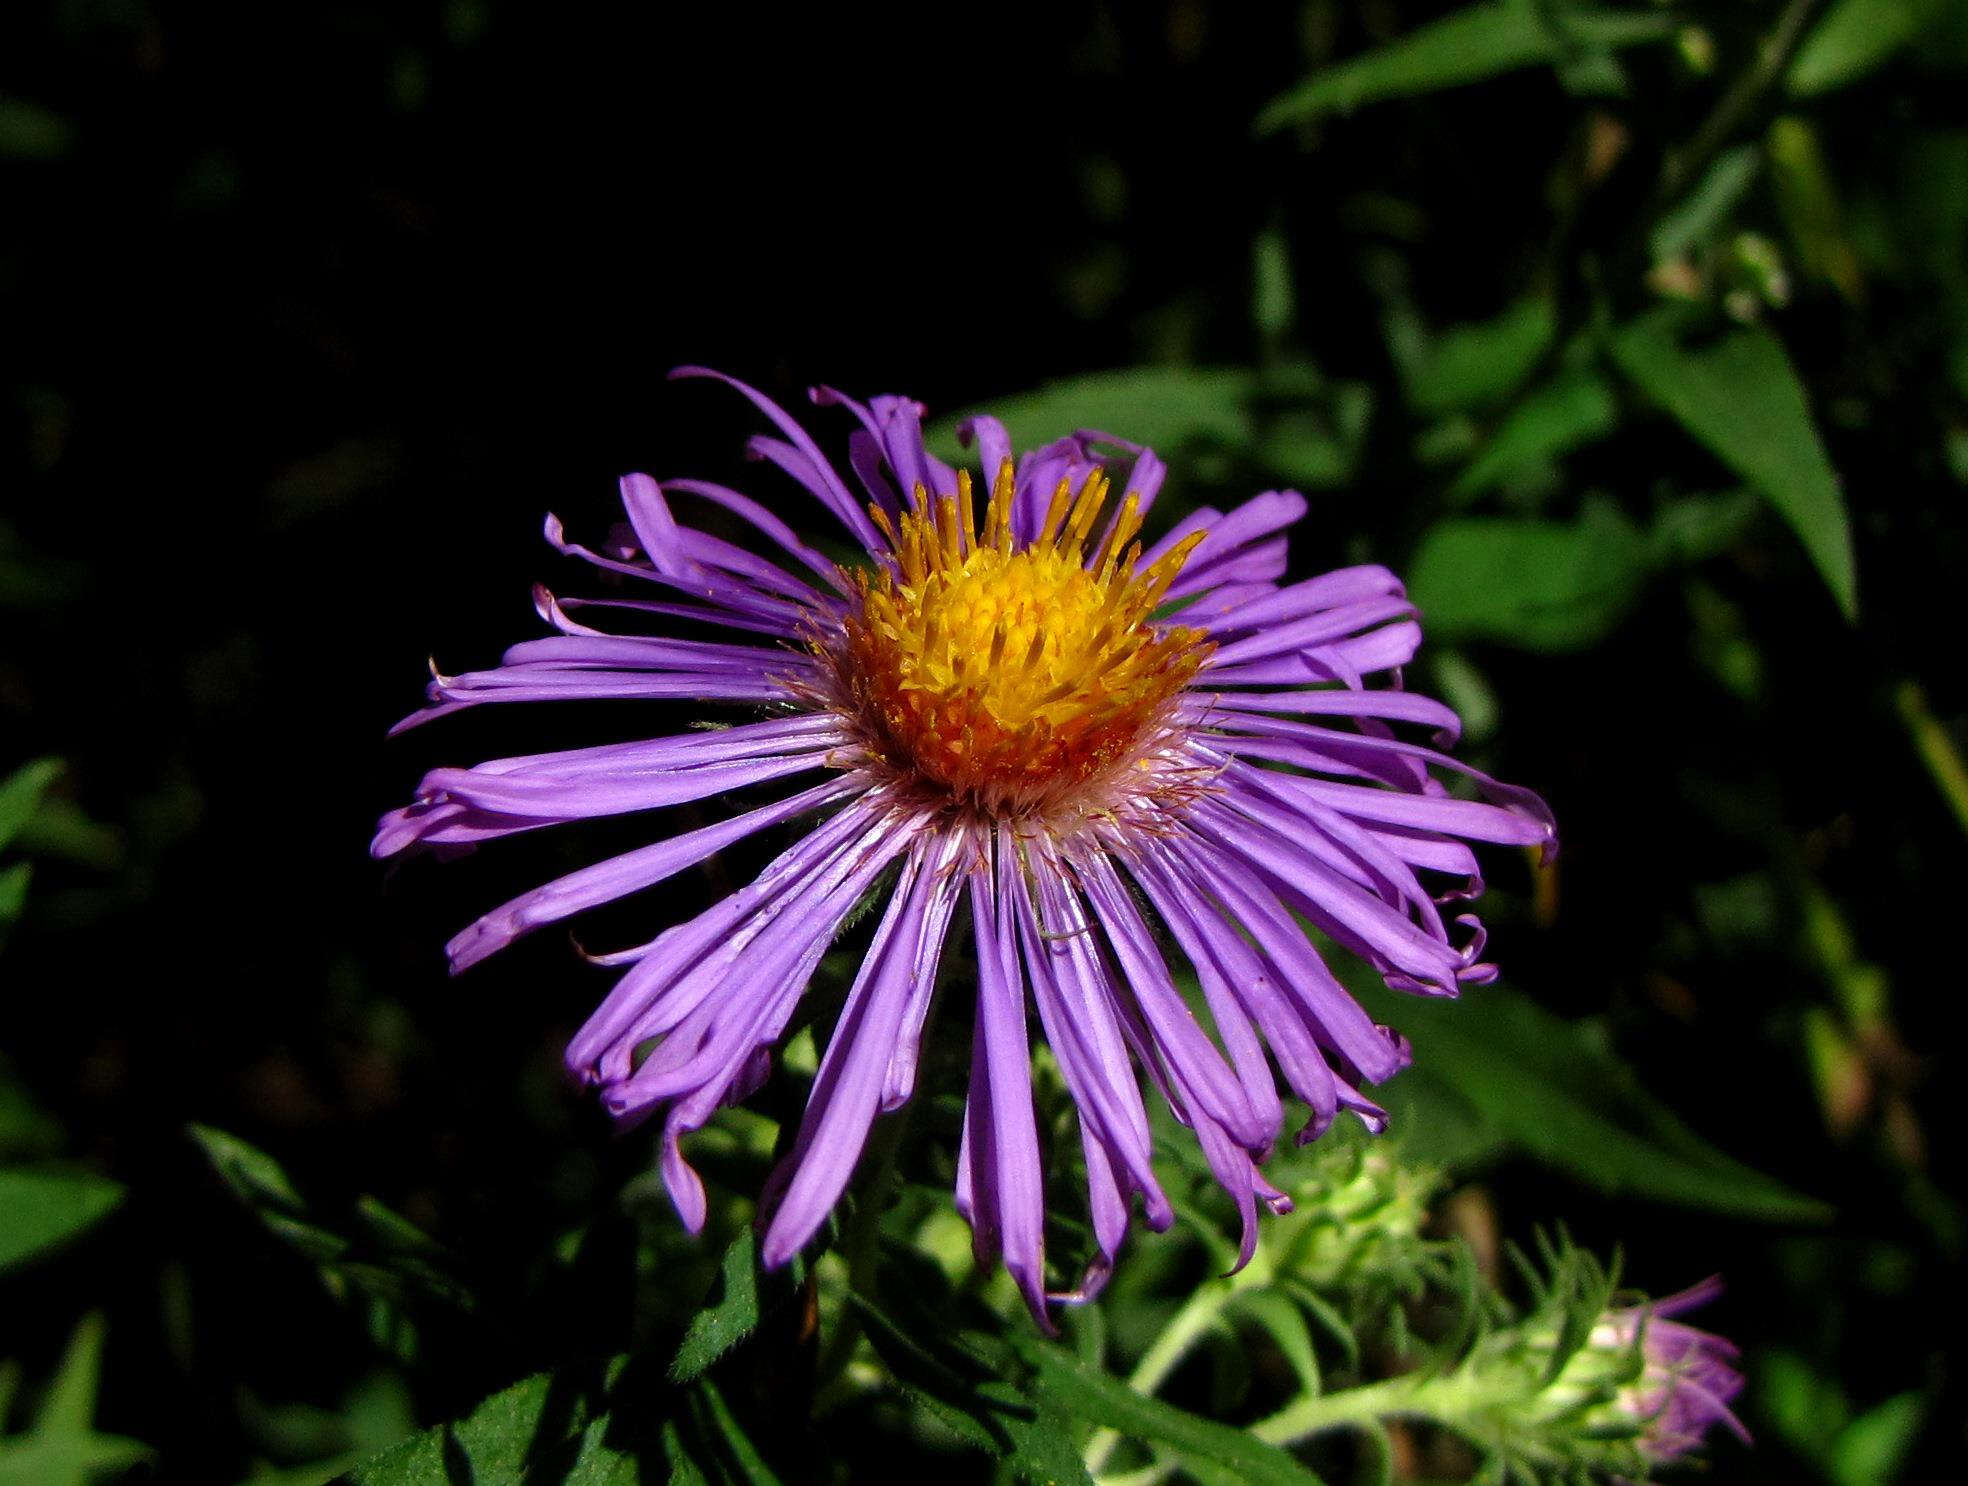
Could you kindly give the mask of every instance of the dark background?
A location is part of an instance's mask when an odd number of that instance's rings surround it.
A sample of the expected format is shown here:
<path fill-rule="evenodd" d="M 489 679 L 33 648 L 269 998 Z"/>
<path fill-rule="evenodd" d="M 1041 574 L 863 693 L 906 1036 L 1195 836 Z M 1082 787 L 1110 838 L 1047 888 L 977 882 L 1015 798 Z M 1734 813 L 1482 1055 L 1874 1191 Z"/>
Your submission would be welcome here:
<path fill-rule="evenodd" d="M 808 383 L 913 394 L 945 414 L 1081 373 L 1140 364 L 1259 365 L 1288 353 L 1376 394 L 1354 469 L 1298 530 L 1293 562 L 1307 572 L 1366 555 L 1401 566 L 1450 505 L 1401 402 L 1391 303 L 1435 327 L 1490 317 L 1527 291 L 1552 293 L 1568 326 L 1649 302 L 1633 249 L 1653 186 L 1774 18 L 1776 6 L 1700 6 L 1721 62 L 1701 76 L 1665 48 L 1629 58 L 1625 99 L 1582 99 L 1541 69 L 1257 140 L 1255 113 L 1323 58 L 1350 55 L 1440 12 L 1436 6 L 1005 5 L 941 20 L 925 9 L 546 6 L 489 3 L 249 6 L 72 2 L 10 7 L 0 27 L 4 135 L 0 771 L 40 754 L 67 761 L 57 797 L 96 824 L 45 855 L 0 971 L 4 1069 L 61 1128 L 50 1149 L 129 1184 L 126 1208 L 79 1246 L 0 1282 L 0 1349 L 44 1377 L 81 1310 L 110 1315 L 101 1426 L 155 1444 L 174 1478 L 227 1480 L 292 1446 L 262 1416 L 296 1402 L 333 1410 L 380 1364 L 366 1330 L 230 1199 L 183 1131 L 195 1119 L 261 1144 L 328 1207 L 372 1192 L 463 1254 L 491 1288 L 529 1293 L 537 1254 L 648 1160 L 557 1083 L 558 1048 L 603 984 L 551 934 L 454 983 L 442 976 L 441 940 L 479 910 L 597 847 L 521 844 L 444 871 L 385 872 L 366 858 L 367 831 L 430 764 L 483 758 L 565 723 L 470 718 L 386 744 L 384 729 L 418 702 L 425 655 L 466 670 L 534 631 L 527 584 L 570 580 L 537 537 L 544 510 L 598 530 L 622 470 L 733 476 L 749 416 L 734 397 L 663 379 L 676 363 L 709 362 L 796 404 Z M 1959 1314 L 1961 1079 L 1950 1075 L 1962 832 L 1895 708 L 1912 682 L 1942 724 L 1968 714 L 1958 654 L 1963 420 L 1956 190 L 1909 176 L 1928 141 L 1968 127 L 1957 74 L 1903 64 L 1811 105 L 1867 266 L 1858 300 L 1809 279 L 1771 316 L 1809 388 L 1854 519 L 1862 619 L 1844 622 L 1786 529 L 1766 514 L 1701 566 L 1649 584 L 1601 637 L 1551 654 L 1476 636 L 1457 653 L 1482 674 L 1501 721 L 1475 748 L 1487 768 L 1549 794 L 1567 847 L 1557 905 L 1536 922 L 1524 868 L 1496 863 L 1495 946 L 1512 983 L 1565 1017 L 1595 1017 L 1644 1082 L 1713 1143 L 1838 1209 L 1829 1227 L 1769 1225 L 1612 1197 L 1514 1157 L 1478 1171 L 1506 1235 L 1562 1219 L 1660 1291 L 1724 1269 L 1733 1294 L 1710 1320 L 1750 1349 L 1755 1453 L 1728 1447 L 1723 1480 L 1838 1479 L 1783 1412 L 1921 1397 L 1934 1459 L 1958 1458 L 1960 1397 L 1942 1317 Z M 529 1321 L 491 1345 L 433 1329 L 411 1391 L 420 1417 L 442 1417 L 569 1345 L 621 1345 L 625 1313 L 603 1304 L 553 1311 L 535 1295 Z M 1597 488 L 1630 508 L 1727 477 L 1670 424 L 1634 413 L 1616 437 L 1569 458 L 1547 515 Z M 1253 241 L 1267 230 L 1289 242 L 1294 323 L 1253 327 Z M 1255 458 L 1233 448 L 1177 478 L 1185 496 L 1253 488 Z M 1599 118 L 1626 131 L 1618 163 L 1580 183 Z M 1885 988 L 1862 1016 L 1840 987 L 1856 961 Z M 1754 652 L 1753 696 L 1726 686 L 1728 645 Z M 1788 246 L 1776 209 L 1751 197 L 1748 223 Z M 1825 949 L 1825 903 L 1851 941 L 1845 961 Z M 1737 128 L 1753 140 L 1778 104 L 1760 99 Z"/>

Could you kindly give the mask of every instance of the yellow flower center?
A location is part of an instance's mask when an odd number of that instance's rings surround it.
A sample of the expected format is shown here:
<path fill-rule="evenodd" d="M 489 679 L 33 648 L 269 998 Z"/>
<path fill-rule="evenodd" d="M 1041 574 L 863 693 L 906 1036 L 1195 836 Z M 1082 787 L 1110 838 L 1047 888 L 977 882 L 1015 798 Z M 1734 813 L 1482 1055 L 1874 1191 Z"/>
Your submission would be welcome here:
<path fill-rule="evenodd" d="M 1097 471 L 1076 492 L 1062 479 L 1037 538 L 1015 549 L 1011 526 L 1014 475 L 1008 460 L 999 472 L 979 530 L 975 524 L 971 483 L 962 472 L 957 496 L 933 498 L 918 488 L 916 508 L 892 524 L 878 508 L 871 512 L 891 544 L 894 567 L 859 573 L 845 623 L 845 645 L 832 655 L 838 689 L 874 751 L 887 765 L 949 795 L 957 804 L 995 815 L 1037 813 L 1062 805 L 1097 805 L 1088 788 L 1142 761 L 1142 750 L 1165 723 L 1169 702 L 1196 672 L 1210 650 L 1200 630 L 1151 624 L 1149 620 L 1201 533 L 1138 573 L 1139 501 L 1130 493 L 1088 555 L 1110 482 Z"/>

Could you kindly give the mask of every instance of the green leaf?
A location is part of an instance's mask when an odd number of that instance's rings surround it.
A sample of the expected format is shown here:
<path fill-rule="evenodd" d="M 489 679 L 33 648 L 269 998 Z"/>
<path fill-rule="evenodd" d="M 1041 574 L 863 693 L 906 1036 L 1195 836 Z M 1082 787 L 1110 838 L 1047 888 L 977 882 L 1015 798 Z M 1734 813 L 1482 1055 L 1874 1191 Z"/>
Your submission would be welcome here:
<path fill-rule="evenodd" d="M 1049 1400 L 1036 1399 L 991 1360 L 992 1338 L 966 1330 L 951 1330 L 947 1315 L 939 1322 L 904 1296 L 893 1300 L 896 1309 L 855 1292 L 848 1298 L 866 1321 L 868 1339 L 898 1387 L 969 1447 L 1003 1457 L 1015 1473 L 1038 1486 L 1086 1482 L 1087 1476 L 1064 1413 Z M 885 1295 L 896 1295 L 892 1283 Z"/>
<path fill-rule="evenodd" d="M 1946 0 L 1841 0 L 1824 14 L 1792 57 L 1787 77 L 1788 91 L 1797 96 L 1810 96 L 1845 86 L 1874 71 L 1945 12 Z"/>
<path fill-rule="evenodd" d="M 718 1301 L 697 1311 L 670 1366 L 670 1377 L 681 1384 L 694 1380 L 757 1326 L 760 1314 L 757 1283 L 756 1239 L 750 1224 L 729 1244 L 722 1261 L 722 1295 Z"/>
<path fill-rule="evenodd" d="M 691 1409 L 701 1429 L 721 1445 L 735 1471 L 735 1479 L 749 1486 L 779 1486 L 779 1479 L 766 1463 L 742 1427 L 734 1417 L 716 1386 L 706 1378 L 691 1393 Z"/>
<path fill-rule="evenodd" d="M 1889 1486 L 1899 1475 L 1916 1441 L 1927 1410 L 1925 1396 L 1916 1391 L 1900 1394 L 1866 1411 L 1843 1428 L 1832 1447 L 1829 1463 L 1831 1473 L 1838 1486 Z"/>
<path fill-rule="evenodd" d="M 1735 330 L 1712 347 L 1696 351 L 1680 346 L 1672 330 L 1677 314 L 1668 308 L 1634 321 L 1613 335 L 1612 358 L 1643 392 L 1672 415 L 1690 433 L 1766 497 L 1798 536 L 1848 619 L 1856 615 L 1856 579 L 1849 524 L 1839 484 L 1813 423 L 1802 384 L 1778 340 L 1762 329 Z"/>
<path fill-rule="evenodd" d="M 1547 462 L 1608 435 L 1618 424 L 1618 407 L 1612 388 L 1596 372 L 1578 371 L 1563 374 L 1538 389 L 1513 408 L 1472 461 L 1449 487 L 1450 496 L 1466 500 L 1481 494 L 1528 467 Z"/>
<path fill-rule="evenodd" d="M 0 871 L 0 928 L 16 922 L 25 907 L 26 894 L 32 878 L 32 864 L 22 860 Z"/>
<path fill-rule="evenodd" d="M 1745 144 L 1719 154 L 1687 197 L 1660 218 L 1651 231 L 1648 244 L 1656 262 L 1679 255 L 1714 233 L 1752 184 L 1763 162 L 1756 146 Z"/>
<path fill-rule="evenodd" d="M 342 1479 L 356 1486 L 421 1486 L 430 1482 L 471 1481 L 477 1486 L 520 1481 L 536 1458 L 574 1438 L 603 1415 L 608 1387 L 623 1367 L 620 1359 L 612 1363 L 571 1367 L 530 1377 L 482 1401 L 466 1417 L 434 1427 L 356 1467 Z"/>
<path fill-rule="evenodd" d="M 21 766 L 0 783 L 0 848 L 7 846 L 23 828 L 34 813 L 47 789 L 62 771 L 63 765 L 59 759 L 43 758 Z"/>
<path fill-rule="evenodd" d="M 1401 1107 L 1409 1084 L 1434 1084 L 1439 1097 L 1456 1100 L 1510 1146 L 1564 1171 L 1597 1190 L 1776 1222 L 1819 1222 L 1830 1216 L 1827 1206 L 1709 1147 L 1646 1091 L 1634 1071 L 1599 1044 L 1588 1027 L 1566 1022 L 1505 988 L 1477 989 L 1451 1002 L 1404 996 L 1355 976 L 1354 987 L 1375 1018 L 1399 1027 L 1416 1046 L 1415 1066 L 1388 1085 L 1386 1095 Z"/>
<path fill-rule="evenodd" d="M 1551 345 L 1556 332 L 1556 313 L 1548 298 L 1530 297 L 1515 303 L 1494 319 L 1457 326 L 1443 332 L 1401 365 L 1407 398 L 1415 412 L 1430 417 L 1492 405 L 1510 396 L 1534 370 Z"/>
<path fill-rule="evenodd" d="M 100 1369 L 104 1324 L 100 1314 L 89 1315 L 76 1328 L 57 1374 L 46 1392 L 32 1429 L 24 1435 L 0 1439 L 0 1486 L 81 1486 L 122 1473 L 152 1455 L 150 1449 L 141 1442 L 121 1436 L 97 1433 L 93 1426 Z"/>
<path fill-rule="evenodd" d="M 1647 547 L 1639 531 L 1607 502 L 1588 502 L 1578 522 L 1566 523 L 1497 517 L 1467 517 L 1441 521 L 1428 531 L 1409 566 L 1409 592 L 1421 610 L 1432 637 L 1445 642 L 1472 639 L 1499 640 L 1536 650 L 1561 651 L 1587 647 L 1608 632 L 1637 594 L 1647 571 Z"/>
<path fill-rule="evenodd" d="M 1013 1344 L 1034 1369 L 1039 1387 L 1066 1412 L 1085 1421 L 1170 1449 L 1206 1472 L 1211 1468 L 1249 1486 L 1320 1486 L 1319 1478 L 1284 1451 L 1261 1442 L 1245 1432 L 1190 1413 L 1134 1391 L 1126 1383 L 1088 1365 L 1066 1349 L 1026 1336 Z"/>
<path fill-rule="evenodd" d="M 0 1272 L 10 1269 L 73 1239 L 103 1219 L 122 1201 L 125 1189 L 116 1182 L 88 1174 L 0 1168 Z"/>
<path fill-rule="evenodd" d="M 287 1213 L 300 1213 L 306 1205 L 280 1164 L 273 1158 L 247 1142 L 222 1130 L 194 1123 L 188 1126 L 188 1132 L 200 1146 L 215 1169 L 240 1200 L 257 1209 L 268 1207 Z"/>
<path fill-rule="evenodd" d="M 1674 496 L 1661 502 L 1647 537 L 1651 559 L 1657 565 L 1692 565 L 1708 560 L 1739 542 L 1762 509 L 1762 502 L 1753 490 L 1739 490 L 1713 495 Z"/>
<path fill-rule="evenodd" d="M 1315 1396 L 1322 1390 L 1321 1374 L 1310 1332 L 1301 1309 L 1284 1292 L 1271 1288 L 1253 1288 L 1236 1292 L 1232 1307 L 1250 1316 L 1275 1342 L 1296 1376 L 1302 1391 L 1308 1396 Z"/>
<path fill-rule="evenodd" d="M 1256 386 L 1255 372 L 1233 368 L 1143 367 L 1091 374 L 1048 384 L 1036 391 L 999 400 L 977 411 L 992 413 L 1005 424 L 1015 449 L 1033 448 L 1082 429 L 1097 430 L 1153 447 L 1165 457 L 1199 440 L 1242 447 L 1254 436 L 1248 402 Z M 960 417 L 932 423 L 925 436 L 930 446 L 953 456 L 961 451 L 955 434 Z"/>
<path fill-rule="evenodd" d="M 0 158 L 51 160 L 66 154 L 72 146 L 75 129 L 69 120 L 34 102 L 0 93 Z"/>
<path fill-rule="evenodd" d="M 1518 3 L 1492 3 L 1467 7 L 1377 49 L 1324 70 L 1264 107 L 1255 125 L 1262 135 L 1333 112 L 1348 112 L 1368 102 L 1452 88 L 1535 65 L 1563 62 L 1672 36 L 1679 25 L 1673 16 L 1608 10 L 1572 10 Z"/>
<path fill-rule="evenodd" d="M 60 1124 L 37 1105 L 29 1093 L 15 1078 L 4 1060 L 0 1060 L 0 1160 L 11 1161 L 54 1155 L 61 1148 L 63 1136 Z"/>

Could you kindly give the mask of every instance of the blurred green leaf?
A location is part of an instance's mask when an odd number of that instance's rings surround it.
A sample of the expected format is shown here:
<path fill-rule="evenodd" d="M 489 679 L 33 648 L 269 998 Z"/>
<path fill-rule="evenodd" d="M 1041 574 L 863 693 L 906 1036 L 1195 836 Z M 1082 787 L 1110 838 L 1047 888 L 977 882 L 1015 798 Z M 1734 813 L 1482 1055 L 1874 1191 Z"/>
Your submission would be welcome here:
<path fill-rule="evenodd" d="M 1531 296 L 1517 302 L 1491 320 L 1455 326 L 1422 343 L 1416 352 L 1402 358 L 1402 370 L 1408 402 L 1417 413 L 1431 417 L 1493 405 L 1510 396 L 1531 374 L 1552 344 L 1556 329 L 1555 311 L 1549 299 Z"/>
<path fill-rule="evenodd" d="M 1767 150 L 1777 202 L 1789 232 L 1794 256 L 1808 276 L 1832 284 L 1847 300 L 1858 303 L 1865 289 L 1858 256 L 1844 229 L 1842 208 L 1816 130 L 1800 117 L 1784 116 L 1773 121 L 1767 133 Z"/>
<path fill-rule="evenodd" d="M 1849 524 L 1837 478 L 1820 441 L 1800 380 L 1778 340 L 1762 329 L 1736 330 L 1708 349 L 1692 350 L 1681 345 L 1674 334 L 1675 311 L 1654 311 L 1617 332 L 1610 343 L 1614 360 L 1645 394 L 1669 412 L 1692 435 L 1762 493 L 1799 536 L 1846 617 L 1856 617 L 1856 579 Z"/>
<path fill-rule="evenodd" d="M 116 828 L 91 820 L 74 802 L 61 796 L 44 794 L 37 809 L 20 828 L 14 842 L 21 852 L 60 859 L 103 870 L 115 868 L 123 859 L 123 837 Z"/>
<path fill-rule="evenodd" d="M 32 879 L 32 863 L 20 862 L 0 870 L 0 930 L 17 921 L 24 909 L 27 891 Z"/>
<path fill-rule="evenodd" d="M 71 123 L 60 115 L 36 103 L 10 95 L 0 94 L 0 157 L 47 160 L 58 158 L 68 152 L 72 145 L 74 129 Z"/>
<path fill-rule="evenodd" d="M 1651 559 L 1657 565 L 1694 565 L 1724 552 L 1741 540 L 1763 507 L 1755 491 L 1739 490 L 1713 495 L 1672 496 L 1659 504 L 1648 537 Z"/>
<path fill-rule="evenodd" d="M 1946 11 L 1948 0 L 1840 0 L 1821 17 L 1792 58 L 1786 79 L 1790 93 L 1808 96 L 1846 86 L 1875 70 Z"/>
<path fill-rule="evenodd" d="M 1253 241 L 1252 278 L 1252 321 L 1261 335 L 1275 341 L 1290 332 L 1295 319 L 1295 303 L 1289 247 L 1281 230 L 1270 228 L 1259 233 Z"/>
<path fill-rule="evenodd" d="M 75 1238 L 105 1218 L 122 1201 L 126 1190 L 118 1183 L 91 1174 L 8 1168 L 0 1170 L 0 1272 L 17 1266 Z"/>
<path fill-rule="evenodd" d="M 1852 1420 L 1835 1438 L 1828 1462 L 1833 1479 L 1841 1486 L 1888 1486 L 1898 1478 L 1926 1416 L 1926 1399 L 1918 1392 L 1907 1392 L 1887 1400 Z"/>
<path fill-rule="evenodd" d="M 362 1317 L 376 1346 L 408 1362 L 418 1349 L 418 1318 L 429 1303 L 451 1316 L 475 1309 L 474 1292 L 453 1273 L 451 1255 L 417 1226 L 368 1195 L 331 1226 L 315 1215 L 278 1161 L 234 1135 L 194 1123 L 188 1130 L 238 1199 L 270 1233 L 315 1267 L 327 1292 Z"/>
<path fill-rule="evenodd" d="M 59 759 L 43 758 L 19 767 L 0 783 L 0 848 L 7 846 L 26 825 L 37 809 L 45 792 L 62 771 L 63 765 Z"/>
<path fill-rule="evenodd" d="M 1849 1407 L 1837 1382 L 1821 1377 L 1806 1359 L 1788 1350 L 1769 1350 L 1763 1352 L 1750 1372 L 1761 1414 L 1771 1420 L 1778 1435 L 1807 1457 L 1822 1459 L 1828 1456 L 1833 1441 L 1849 1419 Z"/>
<path fill-rule="evenodd" d="M 1562 373 L 1517 404 L 1448 489 L 1452 498 L 1467 499 L 1480 495 L 1523 470 L 1556 458 L 1608 435 L 1618 424 L 1618 405 L 1612 389 L 1598 373 L 1582 370 Z"/>
<path fill-rule="evenodd" d="M 1309 1396 L 1319 1394 L 1322 1386 L 1321 1373 L 1304 1311 L 1289 1295 L 1276 1288 L 1253 1288 L 1237 1292 L 1230 1304 L 1247 1315 L 1269 1335 L 1291 1367 L 1302 1391 Z"/>
<path fill-rule="evenodd" d="M 1267 105 L 1257 117 L 1256 131 L 1267 134 L 1330 112 L 1348 112 L 1368 102 L 1452 88 L 1534 65 L 1563 62 L 1672 36 L 1679 25 L 1675 17 L 1636 11 L 1589 10 L 1517 3 L 1473 5 L 1422 27 L 1396 41 L 1322 71 Z"/>
<path fill-rule="evenodd" d="M 1576 523 L 1467 516 L 1440 521 L 1427 532 L 1408 569 L 1409 590 L 1433 636 L 1447 642 L 1475 639 L 1501 640 L 1535 650 L 1562 651 L 1586 647 L 1608 632 L 1638 592 L 1647 570 L 1645 542 L 1638 530 L 1608 502 L 1590 501 Z"/>
<path fill-rule="evenodd" d="M 1015 449 L 1033 448 L 1082 429 L 1093 429 L 1153 447 L 1166 458 L 1193 442 L 1206 441 L 1240 447 L 1250 442 L 1254 429 L 1248 404 L 1257 384 L 1256 373 L 1242 368 L 1145 367 L 1090 374 L 1047 384 L 1036 391 L 995 401 L 977 411 L 988 412 L 1004 422 Z M 952 456 L 960 452 L 955 430 L 962 418 L 946 418 L 933 423 L 925 433 L 929 445 Z"/>
<path fill-rule="evenodd" d="M 239 1199 L 257 1210 L 271 1209 L 290 1214 L 302 1212 L 306 1204 L 279 1163 L 267 1154 L 235 1136 L 212 1127 L 192 1123 L 187 1131 L 203 1150 L 211 1164 Z"/>
<path fill-rule="evenodd" d="M 1752 184 L 1762 165 L 1762 155 L 1755 145 L 1746 144 L 1719 153 L 1687 196 L 1657 221 L 1648 237 L 1651 254 L 1657 262 L 1679 255 L 1715 233 Z"/>
<path fill-rule="evenodd" d="M 1256 1486 L 1320 1486 L 1319 1478 L 1290 1455 L 1239 1430 L 1135 1392 L 1125 1382 L 1087 1365 L 1071 1351 L 1024 1335 L 1014 1343 L 1020 1355 L 1034 1368 L 1039 1386 L 1057 1405 L 1076 1417 L 1177 1453 L 1200 1474 L 1215 1466 L 1217 1477 Z"/>
<path fill-rule="evenodd" d="M 669 1369 L 672 1380 L 685 1383 L 695 1379 L 757 1326 L 760 1314 L 757 1281 L 756 1239 L 749 1224 L 726 1249 L 721 1268 L 722 1294 L 717 1301 L 697 1310 Z"/>
<path fill-rule="evenodd" d="M 1774 1222 L 1817 1222 L 1830 1216 L 1825 1205 L 1711 1148 L 1643 1088 L 1637 1074 L 1603 1047 L 1588 1029 L 1549 1014 L 1521 995 L 1499 988 L 1472 990 L 1454 1002 L 1403 996 L 1360 978 L 1355 987 L 1376 1018 L 1399 1027 L 1416 1045 L 1415 1065 L 1383 1091 L 1396 1106 L 1404 1105 L 1409 1084 L 1433 1084 L 1434 1118 L 1442 1119 L 1441 1104 L 1460 1101 L 1467 1118 L 1486 1126 L 1511 1146 L 1564 1171 L 1596 1189 Z M 1414 1119 L 1414 1134 L 1424 1141 L 1416 1153 L 1427 1158 L 1426 1127 Z"/>
<path fill-rule="evenodd" d="M 24 1435 L 0 1439 L 0 1486 L 83 1486 L 119 1475 L 151 1456 L 151 1450 L 141 1442 L 116 1435 L 99 1434 L 93 1428 L 100 1371 L 104 1324 L 100 1314 L 89 1315 L 77 1326 L 55 1379 L 50 1384 L 32 1428 Z"/>
<path fill-rule="evenodd" d="M 62 1131 L 59 1123 L 37 1105 L 33 1098 L 14 1076 L 4 1060 L 0 1060 L 0 1161 L 16 1161 L 26 1158 L 52 1155 L 62 1147 Z"/>

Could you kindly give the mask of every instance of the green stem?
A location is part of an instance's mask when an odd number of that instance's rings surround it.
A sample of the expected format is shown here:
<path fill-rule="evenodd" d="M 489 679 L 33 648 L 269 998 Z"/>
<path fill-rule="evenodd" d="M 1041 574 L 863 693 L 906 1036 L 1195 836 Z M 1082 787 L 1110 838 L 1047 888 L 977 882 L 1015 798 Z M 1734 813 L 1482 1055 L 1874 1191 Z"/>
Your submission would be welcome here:
<path fill-rule="evenodd" d="M 1419 1379 L 1410 1374 L 1359 1387 L 1330 1392 L 1297 1401 L 1276 1414 L 1252 1426 L 1250 1432 L 1266 1442 L 1282 1447 L 1337 1428 L 1370 1426 L 1392 1417 L 1424 1418 L 1466 1434 L 1471 1415 L 1487 1400 L 1466 1374 L 1454 1373 Z"/>
<path fill-rule="evenodd" d="M 1217 1323 L 1226 1307 L 1251 1281 L 1245 1279 L 1249 1269 L 1227 1280 L 1202 1286 L 1181 1306 L 1143 1356 L 1127 1380 L 1131 1389 L 1145 1397 L 1153 1394 L 1208 1331 Z M 1102 1428 L 1090 1438 L 1083 1455 L 1088 1474 L 1097 1475 L 1123 1437 L 1115 1430 Z"/>

